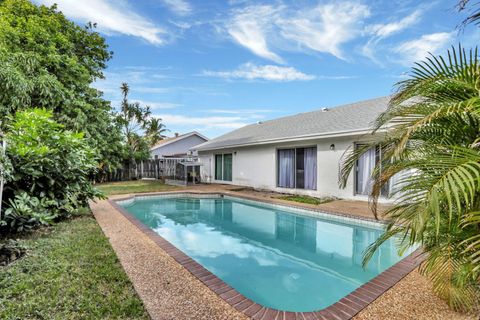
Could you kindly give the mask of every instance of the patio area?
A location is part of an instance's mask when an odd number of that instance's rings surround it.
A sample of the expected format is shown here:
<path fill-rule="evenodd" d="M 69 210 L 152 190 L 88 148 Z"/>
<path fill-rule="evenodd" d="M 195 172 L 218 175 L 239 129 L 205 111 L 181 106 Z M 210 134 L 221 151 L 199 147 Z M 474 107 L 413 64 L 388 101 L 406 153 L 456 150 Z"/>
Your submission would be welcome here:
<path fill-rule="evenodd" d="M 121 263 L 150 315 L 154 319 L 248 319 L 245 315 L 231 306 L 201 282 L 186 269 L 176 261 L 143 231 L 113 207 L 108 200 L 91 203 L 91 208 L 99 224 L 111 243 Z M 426 279 L 415 270 L 409 274 L 359 313 L 352 319 L 475 319 L 475 317 L 452 312 L 445 303 L 434 295 Z M 337 200 L 319 205 L 311 205 L 277 199 L 280 194 L 258 191 L 242 187 L 229 185 L 200 185 L 192 187 L 178 188 L 171 192 L 186 191 L 200 193 L 212 193 L 219 192 L 230 195 L 299 207 L 309 208 L 339 214 L 358 217 L 364 219 L 372 219 L 373 216 L 366 202 Z M 112 196 L 111 199 L 129 197 L 124 194 L 120 196 Z M 303 317 L 298 313 L 298 317 Z"/>

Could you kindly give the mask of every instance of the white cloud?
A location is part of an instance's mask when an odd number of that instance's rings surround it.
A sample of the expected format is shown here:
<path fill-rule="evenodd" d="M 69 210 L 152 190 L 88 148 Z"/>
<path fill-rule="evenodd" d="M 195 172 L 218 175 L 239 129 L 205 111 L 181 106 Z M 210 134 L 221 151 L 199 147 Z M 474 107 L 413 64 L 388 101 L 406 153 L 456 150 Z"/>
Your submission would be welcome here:
<path fill-rule="evenodd" d="M 155 114 L 155 117 L 161 118 L 166 125 L 171 126 L 186 126 L 190 127 L 195 126 L 199 127 L 203 129 L 208 128 L 213 128 L 234 129 L 242 127 L 248 124 L 244 118 L 236 116 L 232 117 L 211 116 L 207 117 L 195 116 L 190 116 L 170 114 Z"/>
<path fill-rule="evenodd" d="M 187 15 L 191 13 L 192 12 L 192 8 L 189 2 L 188 2 L 184 0 L 163 0 L 164 3 L 170 10 L 179 15 Z"/>
<path fill-rule="evenodd" d="M 263 80 L 284 82 L 289 81 L 304 80 L 311 80 L 315 78 L 315 76 L 301 72 L 292 67 L 285 67 L 273 65 L 268 65 L 258 66 L 251 63 L 245 63 L 235 70 L 229 71 L 204 71 L 203 74 L 209 76 L 219 77 L 229 79 L 242 79 L 253 80 L 258 79 Z"/>
<path fill-rule="evenodd" d="M 384 49 L 391 51 L 391 45 L 387 46 L 382 44 L 382 41 L 387 38 L 399 33 L 419 22 L 422 14 L 423 14 L 423 9 L 417 9 L 410 14 L 399 20 L 388 23 L 371 25 L 366 28 L 366 33 L 373 35 L 361 49 L 361 53 L 368 58 L 382 67 L 384 64 L 384 59 L 378 59 L 377 56 L 382 51 L 381 55 L 384 56 Z"/>
<path fill-rule="evenodd" d="M 238 43 L 259 56 L 279 63 L 283 62 L 282 58 L 272 49 L 289 47 L 293 50 L 304 49 L 306 48 L 313 51 L 331 54 L 339 58 L 344 58 L 341 48 L 342 45 L 354 39 L 361 34 L 363 27 L 363 22 L 370 14 L 369 8 L 365 5 L 359 3 L 346 1 L 348 2 L 319 4 L 317 6 L 303 9 L 293 9 L 283 5 L 276 6 L 264 5 L 256 5 L 234 10 L 232 18 L 226 25 L 229 35 Z"/>
<path fill-rule="evenodd" d="M 64 0 L 60 1 L 56 0 L 34 0 L 36 3 L 50 6 L 57 3 L 59 9 L 68 17 L 76 21 L 97 23 L 97 26 L 100 31 L 107 34 L 113 34 L 117 33 L 141 38 L 155 45 L 160 45 L 165 43 L 166 31 L 162 28 L 156 25 L 145 17 L 137 13 L 123 1 L 101 0 Z"/>
<path fill-rule="evenodd" d="M 418 9 L 409 15 L 397 21 L 389 23 L 383 24 L 375 24 L 368 27 L 366 31 L 370 32 L 379 37 L 384 38 L 400 32 L 413 25 L 418 22 L 422 14 L 422 10 Z"/>
<path fill-rule="evenodd" d="M 267 41 L 267 35 L 271 28 L 275 17 L 281 9 L 266 5 L 260 6 L 252 6 L 235 11 L 233 18 L 227 25 L 227 31 L 234 40 L 241 45 L 247 48 L 255 54 L 259 56 L 279 63 L 283 62 L 282 58 L 270 50 Z"/>
<path fill-rule="evenodd" d="M 292 16 L 288 15 L 277 22 L 281 30 L 281 35 L 285 38 L 295 42 L 302 47 L 305 47 L 318 52 L 329 53 L 341 59 L 345 58 L 341 48 L 342 45 L 354 39 L 361 34 L 363 22 L 370 14 L 369 8 L 365 5 L 353 2 L 344 2 L 336 3 L 320 4 L 313 8 L 310 8 L 299 11 Z"/>
<path fill-rule="evenodd" d="M 416 61 L 421 61 L 425 59 L 428 55 L 428 53 L 436 54 L 441 50 L 446 48 L 449 43 L 450 43 L 454 36 L 454 32 L 439 32 L 441 33 L 426 34 L 417 39 L 404 42 L 399 45 L 392 50 L 399 55 L 400 62 L 406 65 L 410 65 Z"/>

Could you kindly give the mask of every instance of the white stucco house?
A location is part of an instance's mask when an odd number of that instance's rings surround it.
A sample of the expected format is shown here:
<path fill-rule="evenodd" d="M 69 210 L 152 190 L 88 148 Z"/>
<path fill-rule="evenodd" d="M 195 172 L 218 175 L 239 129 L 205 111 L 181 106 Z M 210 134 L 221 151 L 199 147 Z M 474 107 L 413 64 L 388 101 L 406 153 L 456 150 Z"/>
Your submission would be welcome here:
<path fill-rule="evenodd" d="M 174 137 L 167 138 L 160 141 L 156 144 L 150 149 L 150 156 L 152 159 L 163 158 L 180 157 L 184 157 L 192 153 L 191 148 L 195 146 L 203 143 L 209 140 L 208 138 L 201 134 L 195 131 L 180 135 L 176 133 Z"/>
<path fill-rule="evenodd" d="M 390 97 L 383 97 L 365 101 L 303 113 L 249 125 L 238 129 L 199 145 L 194 148 L 198 153 L 199 161 L 203 163 L 201 170 L 203 182 L 232 184 L 286 193 L 310 195 L 317 197 L 331 196 L 346 199 L 366 200 L 371 187 L 371 174 L 374 166 L 381 156 L 381 147 L 374 148 L 365 153 L 357 163 L 354 173 L 350 175 L 346 188 L 342 189 L 338 186 L 340 164 L 345 155 L 346 150 L 357 147 L 361 143 L 372 139 L 372 125 L 377 116 L 387 108 Z"/>

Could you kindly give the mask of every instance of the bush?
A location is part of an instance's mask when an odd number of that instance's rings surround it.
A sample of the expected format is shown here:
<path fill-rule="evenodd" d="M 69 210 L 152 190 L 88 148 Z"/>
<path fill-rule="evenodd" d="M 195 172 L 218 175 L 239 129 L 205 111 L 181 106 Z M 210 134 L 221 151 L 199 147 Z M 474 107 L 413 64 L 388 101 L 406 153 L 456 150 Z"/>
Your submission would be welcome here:
<path fill-rule="evenodd" d="M 89 200 L 103 195 L 91 185 L 89 178 L 96 170 L 97 164 L 94 151 L 87 144 L 82 134 L 64 130 L 63 125 L 59 124 L 52 119 L 52 112 L 45 109 L 29 109 L 17 113 L 10 121 L 7 136 L 8 145 L 6 154 L 13 165 L 13 169 L 5 187 L 4 200 L 5 212 L 3 222 L 8 224 L 9 228 L 18 231 L 41 224 L 48 224 L 58 218 L 62 218 L 70 215 L 79 207 L 85 206 Z"/>

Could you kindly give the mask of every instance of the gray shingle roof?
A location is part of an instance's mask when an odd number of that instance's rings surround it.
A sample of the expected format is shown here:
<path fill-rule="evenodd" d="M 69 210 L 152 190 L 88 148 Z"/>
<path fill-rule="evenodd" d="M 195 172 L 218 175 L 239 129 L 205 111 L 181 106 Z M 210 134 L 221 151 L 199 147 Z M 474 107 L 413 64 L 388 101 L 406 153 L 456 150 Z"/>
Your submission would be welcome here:
<path fill-rule="evenodd" d="M 318 136 L 363 131 L 371 129 L 374 121 L 379 114 L 386 110 L 391 96 L 387 96 L 331 108 L 326 111 L 318 110 L 294 115 L 245 126 L 218 137 L 193 148 L 200 151 L 219 149 L 233 146 L 250 145 L 262 143 L 289 140 L 306 136 Z"/>

